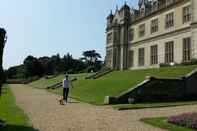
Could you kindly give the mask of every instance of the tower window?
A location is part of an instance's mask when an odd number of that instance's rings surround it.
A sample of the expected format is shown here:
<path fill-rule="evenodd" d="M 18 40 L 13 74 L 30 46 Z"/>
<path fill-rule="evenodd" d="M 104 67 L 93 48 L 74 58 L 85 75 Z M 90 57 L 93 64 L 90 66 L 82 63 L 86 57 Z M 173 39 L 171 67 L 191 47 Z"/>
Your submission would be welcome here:
<path fill-rule="evenodd" d="M 108 33 L 110 34 L 107 34 L 107 41 L 108 45 L 110 43 L 112 43 L 112 33 Z"/>
<path fill-rule="evenodd" d="M 129 36 L 129 41 L 132 41 L 134 38 L 134 29 L 129 29 L 129 34 L 128 38 Z"/>

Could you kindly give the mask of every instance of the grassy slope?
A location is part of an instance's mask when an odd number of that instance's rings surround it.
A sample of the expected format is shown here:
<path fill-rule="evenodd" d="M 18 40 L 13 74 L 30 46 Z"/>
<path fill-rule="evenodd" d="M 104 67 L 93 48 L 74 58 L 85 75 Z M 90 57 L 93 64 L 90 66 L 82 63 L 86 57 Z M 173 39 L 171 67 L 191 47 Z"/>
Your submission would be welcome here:
<path fill-rule="evenodd" d="M 65 75 L 60 75 L 56 77 L 55 78 L 49 79 L 42 78 L 29 84 L 30 86 L 40 89 L 44 89 L 48 86 L 50 86 L 56 83 L 58 83 L 62 81 L 65 77 Z M 84 80 L 86 76 L 90 74 L 85 73 L 83 74 L 76 74 L 70 75 L 71 79 L 75 78 L 80 79 L 84 78 Z"/>
<path fill-rule="evenodd" d="M 31 83 L 30 84 L 31 86 L 42 89 L 47 87 L 48 86 L 52 85 L 56 83 L 61 82 L 64 77 L 64 75 L 60 75 L 52 79 L 48 79 L 42 78 L 38 80 Z"/>
<path fill-rule="evenodd" d="M 190 72 L 194 69 L 197 68 L 197 64 L 193 66 L 188 66 L 170 67 L 154 69 L 138 70 L 117 71 L 115 71 L 105 76 L 95 80 L 84 80 L 84 77 L 79 77 L 78 81 L 74 82 L 74 87 L 75 87 L 71 92 L 72 97 L 79 99 L 83 101 L 95 104 L 102 104 L 105 96 L 114 96 L 118 95 L 122 92 L 131 88 L 138 84 L 144 80 L 146 76 L 154 76 L 158 77 L 167 78 L 165 77 L 172 78 L 181 77 Z M 55 78 L 54 80 L 53 79 L 48 81 L 44 80 L 41 80 L 34 83 L 31 83 L 31 85 L 41 88 L 47 86 L 48 83 L 53 83 L 52 81 L 56 82 Z M 60 92 L 57 89 L 56 93 Z M 59 76 L 56 80 L 57 79 L 62 78 Z M 47 84 L 43 84 L 46 83 L 47 83 Z"/>
<path fill-rule="evenodd" d="M 35 131 L 30 126 L 28 118 L 20 108 L 16 106 L 15 101 L 15 99 L 10 89 L 8 88 L 7 88 L 3 90 L 3 94 L 1 98 L 0 99 L 0 119 L 4 121 L 6 121 L 5 122 L 7 126 L 3 128 L 3 131 Z M 7 84 L 6 87 L 8 87 Z"/>
<path fill-rule="evenodd" d="M 190 129 L 178 126 L 174 124 L 168 123 L 166 119 L 168 118 L 146 118 L 141 120 L 146 123 L 160 128 L 169 130 L 170 131 L 192 131 L 194 130 Z"/>

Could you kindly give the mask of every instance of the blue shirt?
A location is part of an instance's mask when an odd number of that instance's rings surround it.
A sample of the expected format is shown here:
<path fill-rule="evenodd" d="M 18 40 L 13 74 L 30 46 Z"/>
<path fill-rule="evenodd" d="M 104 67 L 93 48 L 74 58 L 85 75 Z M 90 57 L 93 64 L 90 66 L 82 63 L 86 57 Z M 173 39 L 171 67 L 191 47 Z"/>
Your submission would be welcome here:
<path fill-rule="evenodd" d="M 70 86 L 70 81 L 65 79 L 63 81 L 63 88 L 69 88 Z"/>

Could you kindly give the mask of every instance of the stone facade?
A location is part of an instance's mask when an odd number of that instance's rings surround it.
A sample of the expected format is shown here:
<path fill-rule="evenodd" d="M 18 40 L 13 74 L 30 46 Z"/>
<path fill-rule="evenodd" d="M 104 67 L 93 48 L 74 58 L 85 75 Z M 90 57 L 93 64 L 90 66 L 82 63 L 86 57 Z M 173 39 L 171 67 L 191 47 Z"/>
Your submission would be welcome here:
<path fill-rule="evenodd" d="M 106 34 L 107 38 L 106 51 L 106 65 L 114 69 L 141 69 L 145 68 L 158 67 L 162 63 L 170 64 L 171 63 L 180 63 L 184 61 L 189 61 L 192 59 L 197 58 L 197 0 L 154 0 L 150 1 L 146 0 L 139 0 L 139 8 L 138 10 L 131 8 L 126 4 L 120 9 L 116 9 L 115 13 L 111 12 L 107 19 L 107 25 Z M 153 45 L 156 48 L 152 48 Z"/>

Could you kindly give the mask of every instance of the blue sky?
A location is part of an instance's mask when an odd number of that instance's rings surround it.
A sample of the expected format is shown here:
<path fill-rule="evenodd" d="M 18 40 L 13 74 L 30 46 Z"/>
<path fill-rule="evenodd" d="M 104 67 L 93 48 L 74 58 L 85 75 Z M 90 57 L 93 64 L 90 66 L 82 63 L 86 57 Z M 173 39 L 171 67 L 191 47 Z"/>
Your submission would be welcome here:
<path fill-rule="evenodd" d="M 4 68 L 16 65 L 21 64 L 26 56 L 31 55 L 38 57 L 43 56 L 50 56 L 54 54 L 60 53 L 61 56 L 69 52 L 76 58 L 80 57 L 83 51 L 91 49 L 96 49 L 104 58 L 105 54 L 105 36 L 106 18 L 109 13 L 111 9 L 115 9 L 117 4 L 119 7 L 124 4 L 124 0 L 1 0 L 0 9 L 0 26 L 6 29 L 8 33 L 8 41 L 5 48 L 4 57 Z M 136 6 L 138 0 L 127 0 L 129 5 Z"/>

